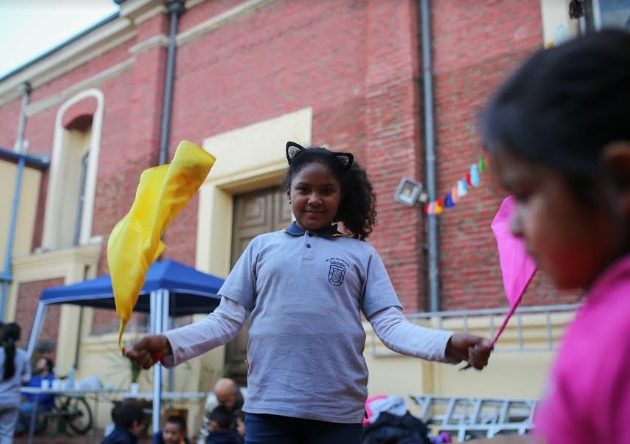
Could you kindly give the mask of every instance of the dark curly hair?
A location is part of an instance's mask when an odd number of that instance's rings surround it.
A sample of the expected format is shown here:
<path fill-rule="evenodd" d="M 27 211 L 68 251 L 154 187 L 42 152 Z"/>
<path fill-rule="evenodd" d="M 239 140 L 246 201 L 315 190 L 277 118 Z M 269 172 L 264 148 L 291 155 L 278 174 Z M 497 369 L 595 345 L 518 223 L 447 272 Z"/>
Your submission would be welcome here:
<path fill-rule="evenodd" d="M 128 430 L 134 425 L 134 422 L 141 423 L 144 421 L 145 414 L 142 406 L 137 402 L 131 399 L 127 399 L 115 405 L 111 412 L 112 420 L 116 426 Z"/>
<path fill-rule="evenodd" d="M 345 168 L 333 152 L 319 146 L 311 146 L 295 156 L 291 162 L 286 176 L 283 183 L 285 190 L 289 191 L 293 179 L 304 167 L 314 162 L 318 162 L 328 168 L 341 184 L 342 195 L 335 221 L 342 222 L 345 228 L 352 233 L 352 238 L 364 240 L 371 234 L 376 217 L 376 198 L 371 184 L 365 171 L 355 160 L 349 168 Z"/>

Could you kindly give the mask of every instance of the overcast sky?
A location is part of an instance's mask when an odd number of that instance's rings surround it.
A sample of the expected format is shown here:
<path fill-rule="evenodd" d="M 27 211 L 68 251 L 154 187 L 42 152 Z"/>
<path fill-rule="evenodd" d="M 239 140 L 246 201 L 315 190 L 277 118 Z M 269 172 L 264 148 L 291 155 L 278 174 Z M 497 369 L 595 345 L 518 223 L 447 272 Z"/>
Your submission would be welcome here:
<path fill-rule="evenodd" d="M 117 12 L 118 6 L 111 0 L 0 0 L 0 77 L 17 68 L 107 17 Z"/>

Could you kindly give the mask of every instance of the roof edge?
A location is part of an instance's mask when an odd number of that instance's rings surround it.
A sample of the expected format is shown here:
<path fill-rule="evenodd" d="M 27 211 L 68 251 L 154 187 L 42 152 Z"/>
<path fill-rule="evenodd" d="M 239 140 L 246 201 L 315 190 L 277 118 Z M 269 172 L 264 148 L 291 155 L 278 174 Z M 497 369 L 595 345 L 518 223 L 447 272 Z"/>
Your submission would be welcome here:
<path fill-rule="evenodd" d="M 0 83 L 36 64 L 61 50 L 101 27 L 115 20 L 120 16 L 120 12 L 116 12 L 82 31 L 43 53 L 11 71 L 0 78 Z"/>

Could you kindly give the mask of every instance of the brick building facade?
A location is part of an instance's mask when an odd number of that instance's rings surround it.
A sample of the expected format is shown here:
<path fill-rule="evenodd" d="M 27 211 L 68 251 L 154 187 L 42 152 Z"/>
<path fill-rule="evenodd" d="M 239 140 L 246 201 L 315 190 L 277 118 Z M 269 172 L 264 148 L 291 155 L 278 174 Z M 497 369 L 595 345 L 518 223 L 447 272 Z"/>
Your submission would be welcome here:
<path fill-rule="evenodd" d="M 308 109 L 308 130 L 300 142 L 328 145 L 338 151 L 351 151 L 368 172 L 377 193 L 377 226 L 369 240 L 381 253 L 407 313 L 428 310 L 425 243 L 425 216 L 394 201 L 394 191 L 403 175 L 424 181 L 424 162 L 420 2 L 411 0 L 242 0 L 188 0 L 179 19 L 169 154 L 182 138 L 198 143 Z M 0 147 L 13 147 L 22 106 L 17 87 L 25 81 L 32 85 L 25 136 L 30 154 L 50 156 L 50 168 L 43 173 L 32 220 L 23 225 L 30 243 L 15 260 L 90 245 L 100 247 L 85 276 L 106 273 L 105 247 L 109 231 L 130 207 L 141 171 L 158 163 L 170 18 L 166 0 L 128 0 L 121 3 L 119 13 L 51 53 L 0 79 Z M 438 193 L 449 190 L 481 153 L 475 117 L 490 92 L 525 57 L 548 42 L 546 27 L 557 2 L 536 0 L 478 1 L 439 0 L 431 2 L 433 74 Z M 459 205 L 440 216 L 440 252 L 441 310 L 505 307 L 495 245 L 489 225 L 503 195 L 489 174 Z M 200 233 L 204 233 L 200 198 L 196 197 L 174 222 L 165 235 L 167 257 L 216 273 L 199 261 Z M 555 296 L 544 280 L 536 280 L 524 302 L 531 305 L 576 301 L 575 295 Z M 29 323 L 20 300 L 31 298 L 39 283 L 56 277 L 52 272 L 15 292 L 19 319 Z M 240 188 L 223 187 L 232 195 L 279 183 L 276 170 L 271 181 L 253 178 Z M 256 146 L 237 147 L 217 160 L 225 165 L 237 162 L 244 152 L 256 152 Z M 284 144 L 278 144 L 267 153 L 274 158 L 283 157 Z M 559 15 L 570 33 L 575 26 L 564 11 Z M 112 322 L 99 314 L 92 322 Z M 79 198 L 85 204 L 80 211 L 74 202 Z M 278 134 L 278 140 L 287 140 L 291 134 Z M 203 146 L 214 152 L 211 142 Z"/>
<path fill-rule="evenodd" d="M 378 193 L 378 222 L 371 240 L 383 255 L 407 311 L 426 310 L 423 244 L 423 216 L 395 202 L 392 196 L 401 176 L 423 179 L 423 160 L 419 13 L 416 1 L 390 1 L 259 2 L 247 12 L 204 32 L 195 31 L 206 19 L 230 13 L 239 2 L 227 1 L 194 2 L 180 18 L 170 147 L 183 138 L 199 141 L 208 136 L 268 119 L 308 106 L 313 108 L 312 142 L 354 152 L 367 169 Z M 168 14 L 160 13 L 147 17 L 147 6 L 124 17 L 124 13 L 103 28 L 124 20 L 133 22 L 132 29 L 109 34 L 109 48 L 93 58 L 33 88 L 26 134 L 30 153 L 51 155 L 59 100 L 49 100 L 112 68 L 127 64 L 120 73 L 97 82 L 105 101 L 91 235 L 105 237 L 130 206 L 140 172 L 157 163 L 166 50 L 161 40 L 168 32 Z M 492 88 L 523 58 L 542 45 L 541 8 L 537 1 L 487 2 L 471 7 L 461 2 L 437 1 L 432 6 L 438 190 L 446 190 L 479 155 L 480 149 L 475 120 L 477 112 Z M 443 309 L 490 307 L 504 305 L 493 239 L 488 227 L 501 195 L 486 177 L 483 186 L 441 217 L 440 260 L 442 288 L 441 300 Z M 194 201 L 167 232 L 168 256 L 194 266 L 195 238 L 191 233 L 197 207 Z M 0 146 L 13 146 L 21 98 L 5 93 L 0 110 Z M 65 111 L 63 125 L 67 129 L 74 119 L 93 114 L 94 106 L 88 98 Z M 41 246 L 42 226 L 35 226 L 33 250 Z M 45 217 L 46 194 L 41 193 L 37 219 Z M 544 303 L 544 290 L 530 296 L 529 303 Z M 106 272 L 105 261 L 101 257 L 98 273 Z M 6 83 L 23 73 L 19 72 L 2 82 Z"/>

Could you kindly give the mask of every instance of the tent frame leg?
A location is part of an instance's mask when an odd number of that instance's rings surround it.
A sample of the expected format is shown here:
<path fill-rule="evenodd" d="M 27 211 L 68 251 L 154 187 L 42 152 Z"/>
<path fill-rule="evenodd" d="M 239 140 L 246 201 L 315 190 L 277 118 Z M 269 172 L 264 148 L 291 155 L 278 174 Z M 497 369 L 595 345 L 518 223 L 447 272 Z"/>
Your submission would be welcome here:
<path fill-rule="evenodd" d="M 162 334 L 168 324 L 169 304 L 169 291 L 165 289 L 159 289 L 150 293 L 150 329 L 152 334 Z M 153 433 L 158 432 L 160 428 L 161 401 L 163 368 L 161 364 L 156 363 L 153 368 L 153 389 L 152 412 L 152 427 Z"/>
<path fill-rule="evenodd" d="M 47 307 L 47 303 L 39 302 L 37 308 L 31 331 L 27 348 L 27 353 L 29 360 L 32 356 L 42 327 Z"/>

